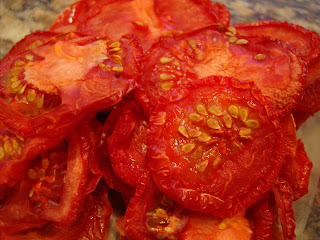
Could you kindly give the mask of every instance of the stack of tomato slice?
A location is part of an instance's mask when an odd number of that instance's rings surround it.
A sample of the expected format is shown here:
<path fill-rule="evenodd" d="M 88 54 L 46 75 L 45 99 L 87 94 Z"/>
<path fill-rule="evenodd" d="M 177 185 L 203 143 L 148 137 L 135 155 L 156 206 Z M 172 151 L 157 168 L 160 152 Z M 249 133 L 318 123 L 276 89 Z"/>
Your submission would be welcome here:
<path fill-rule="evenodd" d="M 319 110 L 320 78 L 320 38 L 318 34 L 293 24 L 269 21 L 229 26 L 230 14 L 224 5 L 206 0 L 123 0 L 119 1 L 101 0 L 82 0 L 70 6 L 58 18 L 48 32 L 35 32 L 21 40 L 0 63 L 0 126 L 0 239 L 105 239 L 109 232 L 108 224 L 112 209 L 108 196 L 115 202 L 110 191 L 118 191 L 123 201 L 123 216 L 117 219 L 117 229 L 122 239 L 240 239 L 295 239 L 295 222 L 292 203 L 307 193 L 312 164 L 307 157 L 303 144 L 296 136 L 296 127 Z M 278 228 L 278 218 L 282 227 Z"/>

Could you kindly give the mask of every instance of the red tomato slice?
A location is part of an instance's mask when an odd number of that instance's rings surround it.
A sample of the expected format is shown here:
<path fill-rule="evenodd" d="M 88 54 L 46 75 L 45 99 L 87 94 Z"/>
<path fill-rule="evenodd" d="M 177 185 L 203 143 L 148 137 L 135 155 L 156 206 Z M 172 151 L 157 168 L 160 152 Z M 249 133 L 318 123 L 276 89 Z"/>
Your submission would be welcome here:
<path fill-rule="evenodd" d="M 146 138 L 148 122 L 148 118 L 144 114 L 142 109 L 134 99 L 126 104 L 120 113 L 120 117 L 115 125 L 114 130 L 108 140 L 108 151 L 113 170 L 124 182 L 134 187 L 138 185 L 140 176 L 147 168 L 145 160 L 147 150 L 146 143 Z"/>
<path fill-rule="evenodd" d="M 32 227 L 36 224 L 44 224 L 48 221 L 56 222 L 63 225 L 72 223 L 80 211 L 86 195 L 94 190 L 98 181 L 103 175 L 96 175 L 90 171 L 90 163 L 95 156 L 94 152 L 96 143 L 96 139 L 91 137 L 94 136 L 93 129 L 86 124 L 80 124 L 67 139 L 67 140 L 45 152 L 38 155 L 29 166 L 24 178 L 11 192 L 0 211 L 0 227 L 2 231 L 10 233 L 17 232 Z"/>
<path fill-rule="evenodd" d="M 6 58 L 8 60 L 0 62 L 1 69 L 0 74 L 0 105 L 3 110 L 0 114 L 0 118 L 9 127 L 13 129 L 22 136 L 46 135 L 47 138 L 63 138 L 70 127 L 80 121 L 84 114 L 93 113 L 111 106 L 117 102 L 134 87 L 136 78 L 140 76 L 139 60 L 141 56 L 141 50 L 137 42 L 133 37 L 127 36 L 116 42 L 107 39 L 85 36 L 71 33 L 64 35 L 34 49 Z"/>
<path fill-rule="evenodd" d="M 174 37 L 167 37 L 163 38 L 156 44 L 152 48 L 145 58 L 145 63 L 144 72 L 138 83 L 137 93 L 137 97 L 147 114 L 150 114 L 163 96 L 172 100 L 180 98 L 183 85 L 187 82 L 213 75 L 218 75 L 235 77 L 242 81 L 249 82 L 254 82 L 257 88 L 260 89 L 265 99 L 263 103 L 267 106 L 269 115 L 278 116 L 288 112 L 293 108 L 297 101 L 300 101 L 302 92 L 304 89 L 304 67 L 303 63 L 288 46 L 283 43 L 263 37 L 251 37 L 244 39 L 237 39 L 234 35 L 230 37 L 230 32 L 218 32 L 216 27 L 212 27 Z"/>
<path fill-rule="evenodd" d="M 295 239 L 295 221 L 293 205 L 294 197 L 293 191 L 287 181 L 282 179 L 281 177 L 278 177 L 277 180 L 272 188 L 272 191 L 275 197 L 276 203 L 278 207 L 278 210 L 283 233 L 283 240 L 290 240 Z"/>
<path fill-rule="evenodd" d="M 290 154 L 295 146 L 295 127 L 292 117 L 288 116 L 283 119 L 272 122 L 269 118 L 264 106 L 253 96 L 259 94 L 251 89 L 251 85 L 232 78 L 222 77 L 211 77 L 188 85 L 189 93 L 180 100 L 166 104 L 159 105 L 150 118 L 147 137 L 148 149 L 148 156 L 147 161 L 154 180 L 159 189 L 170 197 L 188 209 L 203 212 L 222 217 L 230 217 L 250 206 L 260 198 L 271 188 L 283 164 L 287 154 Z"/>
<path fill-rule="evenodd" d="M 95 1 L 87 0 L 83 0 L 70 6 L 62 13 L 51 27 L 49 31 L 61 32 L 76 31 L 95 36 L 107 36 L 113 40 L 117 40 L 122 36 L 126 34 L 135 34 L 140 40 L 145 51 L 163 34 L 168 34 L 172 32 L 186 32 L 194 30 L 201 27 L 205 27 L 214 24 L 220 24 L 228 27 L 230 19 L 230 14 L 227 8 L 223 4 L 213 3 L 208 0 L 176 0 L 172 1 L 154 0 L 123 0 L 117 1 L 101 0 Z M 186 11 L 179 11 L 184 8 Z"/>
<path fill-rule="evenodd" d="M 142 177 L 136 193 L 129 203 L 123 222 L 125 222 L 124 233 L 128 240 L 138 240 L 142 239 L 146 240 L 167 239 L 173 239 L 188 240 L 192 239 L 203 240 L 221 240 L 234 239 L 249 240 L 252 234 L 252 230 L 250 229 L 248 220 L 241 214 L 233 218 L 225 219 L 216 218 L 202 214 L 189 211 L 184 209 L 176 203 L 171 200 L 157 190 L 147 172 Z"/>
<path fill-rule="evenodd" d="M 87 196 L 85 202 L 83 206 L 83 210 L 79 214 L 76 221 L 69 225 L 64 227 L 55 226 L 49 223 L 41 228 L 30 229 L 30 230 L 15 234 L 9 235 L 0 232 L 1 239 L 6 240 L 54 240 L 65 239 L 74 240 L 81 239 L 104 240 L 107 234 L 106 230 L 108 225 L 110 214 L 111 216 L 112 210 L 108 198 L 108 190 L 104 184 L 100 184 L 95 191 Z"/>
<path fill-rule="evenodd" d="M 300 139 L 297 144 L 296 155 L 292 158 L 288 158 L 281 171 L 280 175 L 283 179 L 287 180 L 290 186 L 294 193 L 294 200 L 296 200 L 308 193 L 309 180 L 313 164 L 312 163 L 305 152 L 304 145 Z"/>

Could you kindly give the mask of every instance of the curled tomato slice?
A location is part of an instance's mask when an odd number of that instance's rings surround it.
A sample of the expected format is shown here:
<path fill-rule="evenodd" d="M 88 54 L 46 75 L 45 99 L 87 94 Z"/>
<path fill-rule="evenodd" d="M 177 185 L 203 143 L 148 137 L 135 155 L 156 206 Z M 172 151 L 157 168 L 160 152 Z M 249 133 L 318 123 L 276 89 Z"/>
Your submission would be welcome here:
<path fill-rule="evenodd" d="M 8 240 L 27 240 L 31 239 L 36 240 L 47 240 L 70 239 L 84 239 L 101 240 L 105 239 L 107 232 L 107 228 L 112 209 L 108 199 L 108 189 L 104 183 L 100 183 L 95 191 L 91 193 L 87 196 L 83 205 L 83 209 L 77 216 L 77 218 L 74 222 L 67 226 L 56 226 L 51 223 L 49 223 L 40 228 L 35 228 L 14 234 L 9 235 L 4 233 L 0 231 L 1 239 Z"/>
<path fill-rule="evenodd" d="M 127 103 L 122 110 L 119 118 L 114 128 L 114 130 L 108 139 L 108 151 L 111 163 L 114 171 L 123 181 L 132 186 L 137 186 L 139 181 L 140 176 L 147 168 L 145 161 L 147 151 L 146 142 L 146 138 L 148 122 L 148 117 L 145 116 L 142 109 L 136 101 L 132 100 Z"/>
<path fill-rule="evenodd" d="M 5 200 L 0 212 L 0 228 L 2 232 L 13 233 L 18 232 L 22 230 L 40 226 L 45 224 L 49 221 L 63 225 L 69 224 L 75 220 L 78 213 L 81 211 L 82 205 L 87 194 L 93 191 L 102 175 L 102 173 L 98 175 L 91 171 L 91 162 L 95 161 L 94 154 L 96 142 L 94 135 L 93 129 L 86 124 L 80 124 L 67 139 L 54 147 L 36 156 L 31 164 L 29 164 L 23 179 L 13 188 Z"/>
<path fill-rule="evenodd" d="M 271 188 L 287 156 L 295 146 L 295 126 L 290 115 L 284 119 L 271 121 L 263 105 L 254 96 L 250 84 L 240 82 L 233 78 L 221 77 L 210 77 L 193 83 L 188 86 L 189 91 L 183 99 L 158 106 L 150 118 L 147 137 L 148 151 L 147 161 L 157 187 L 163 192 L 186 208 L 222 217 L 230 217 L 250 206 L 260 198 Z"/>
<path fill-rule="evenodd" d="M 183 208 L 178 204 L 170 199 L 159 191 L 154 184 L 148 173 L 145 173 L 141 178 L 135 195 L 130 202 L 124 218 L 119 224 L 122 225 L 122 231 L 128 240 L 135 240 L 146 239 L 150 240 L 163 239 L 172 239 L 189 240 L 194 239 L 203 240 L 238 239 L 247 240 L 251 239 L 252 231 L 249 226 L 248 220 L 241 213 L 232 218 L 222 219 L 190 211 Z"/>
<path fill-rule="evenodd" d="M 126 34 L 135 34 L 141 42 L 144 50 L 147 51 L 153 43 L 155 43 L 160 36 L 166 34 L 170 34 L 174 32 L 186 32 L 194 30 L 201 27 L 205 27 L 214 24 L 220 24 L 224 26 L 228 26 L 230 19 L 230 14 L 227 8 L 222 4 L 212 2 L 208 0 L 174 0 L 169 1 L 157 0 L 126 0 L 116 1 L 100 0 L 96 1 L 82 0 L 70 6 L 62 13 L 51 27 L 49 31 L 61 32 L 76 31 L 95 36 L 107 36 L 113 40 L 117 40 L 122 36 Z M 185 8 L 188 11 L 180 11 Z"/>
<path fill-rule="evenodd" d="M 145 110 L 147 114 L 150 114 L 164 96 L 172 100 L 181 98 L 181 91 L 183 92 L 184 84 L 195 80 L 213 75 L 218 75 L 234 77 L 242 81 L 249 82 L 254 82 L 257 88 L 261 90 L 263 97 L 262 101 L 267 107 L 269 116 L 279 116 L 290 111 L 299 100 L 304 89 L 305 66 L 303 61 L 298 57 L 295 54 L 289 46 L 281 42 L 264 37 L 258 37 L 238 38 L 228 31 L 218 31 L 219 27 L 211 27 L 172 37 L 164 37 L 156 44 L 152 48 L 146 55 L 145 60 L 144 72 L 141 78 L 138 82 L 138 86 L 136 92 L 137 98 Z"/>
<path fill-rule="evenodd" d="M 5 60 L 0 62 L 0 105 L 3 109 L 0 114 L 0 118 L 8 127 L 13 129 L 23 137 L 44 135 L 48 138 L 63 138 L 71 127 L 78 123 L 85 114 L 92 113 L 111 106 L 122 99 L 120 98 L 134 87 L 136 79 L 140 74 L 139 60 L 141 56 L 141 50 L 137 41 L 133 36 L 126 36 L 116 42 L 102 38 L 98 39 L 94 37 L 73 33 L 69 33 L 55 38 L 40 46 L 13 56 L 9 55 Z"/>

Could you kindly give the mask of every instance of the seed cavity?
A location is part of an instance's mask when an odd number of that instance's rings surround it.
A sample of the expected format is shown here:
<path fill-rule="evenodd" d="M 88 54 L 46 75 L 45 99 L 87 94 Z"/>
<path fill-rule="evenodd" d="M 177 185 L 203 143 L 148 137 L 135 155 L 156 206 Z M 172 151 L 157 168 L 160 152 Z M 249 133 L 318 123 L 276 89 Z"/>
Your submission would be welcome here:
<path fill-rule="evenodd" d="M 166 91 L 170 91 L 173 86 L 173 83 L 167 82 L 169 83 L 165 83 L 161 84 L 161 86 L 162 90 Z"/>
<path fill-rule="evenodd" d="M 211 129 L 217 130 L 221 129 L 221 127 L 216 119 L 208 119 L 207 122 L 208 127 L 213 128 Z"/>
<path fill-rule="evenodd" d="M 260 125 L 258 121 L 253 119 L 252 119 L 245 121 L 245 123 L 248 127 L 253 128 L 255 129 L 260 127 Z"/>
<path fill-rule="evenodd" d="M 184 137 L 189 138 L 186 127 L 184 126 L 179 126 L 178 130 Z"/>
<path fill-rule="evenodd" d="M 159 76 L 160 79 L 165 81 L 166 80 L 170 80 L 174 78 L 174 76 L 169 74 L 163 73 L 162 72 Z"/>
<path fill-rule="evenodd" d="M 164 57 L 163 56 L 160 60 L 160 63 L 165 64 L 172 62 L 174 60 L 172 58 Z"/>
<path fill-rule="evenodd" d="M 186 154 L 190 153 L 195 147 L 195 144 L 191 143 L 186 143 L 188 144 L 184 144 L 181 148 L 182 151 Z"/>
<path fill-rule="evenodd" d="M 239 116 L 241 120 L 241 121 L 245 122 L 247 119 L 248 115 L 248 111 L 246 109 L 242 108 L 239 110 Z"/>
<path fill-rule="evenodd" d="M 198 113 L 204 115 L 208 115 L 208 114 L 204 105 L 200 104 L 199 103 L 196 107 L 197 114 Z"/>
<path fill-rule="evenodd" d="M 203 117 L 196 113 L 192 113 L 190 114 L 189 115 L 189 120 L 193 121 L 194 122 L 198 122 L 203 120 Z"/>
<path fill-rule="evenodd" d="M 210 106 L 212 107 L 209 107 L 208 111 L 212 114 L 214 114 L 216 116 L 222 116 L 223 114 L 220 108 L 219 108 L 215 106 Z"/>
<path fill-rule="evenodd" d="M 225 125 L 227 128 L 231 128 L 232 126 L 232 118 L 229 114 L 225 114 L 223 117 L 223 122 L 224 120 Z"/>

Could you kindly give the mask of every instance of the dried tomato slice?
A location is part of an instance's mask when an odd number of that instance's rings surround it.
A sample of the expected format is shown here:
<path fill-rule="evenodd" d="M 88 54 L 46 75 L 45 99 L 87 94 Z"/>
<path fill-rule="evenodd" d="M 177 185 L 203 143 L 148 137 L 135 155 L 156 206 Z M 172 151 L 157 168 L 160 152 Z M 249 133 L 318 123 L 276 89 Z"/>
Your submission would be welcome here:
<path fill-rule="evenodd" d="M 173 37 L 164 37 L 156 44 L 152 48 L 145 58 L 144 72 L 141 78 L 138 82 L 138 86 L 136 91 L 138 100 L 144 108 L 147 114 L 150 114 L 163 96 L 172 100 L 180 98 L 183 85 L 187 82 L 213 75 L 218 75 L 235 77 L 242 81 L 249 82 L 254 82 L 256 86 L 260 89 L 265 98 L 264 103 L 267 106 L 269 115 L 277 116 L 289 112 L 301 98 L 302 91 L 304 90 L 304 63 L 295 54 L 289 46 L 281 42 L 264 37 L 249 37 L 245 39 L 238 39 L 229 31 L 223 32 L 219 32 L 217 27 L 204 28 L 194 32 Z"/>
<path fill-rule="evenodd" d="M 90 162 L 95 161 L 95 149 L 96 141 L 93 130 L 88 124 L 80 124 L 67 139 L 49 150 L 38 155 L 29 166 L 23 179 L 10 193 L 0 211 L 0 229 L 4 232 L 12 233 L 33 227 L 38 227 L 50 221 L 64 225 L 69 224 L 74 221 L 77 215 L 81 210 L 83 202 L 87 194 L 94 190 L 103 173 L 97 175 L 92 172 L 90 168 Z"/>
<path fill-rule="evenodd" d="M 108 151 L 110 159 L 114 172 L 125 182 L 133 187 L 137 186 L 141 175 L 147 168 L 145 160 L 147 150 L 146 143 L 146 138 L 148 122 L 148 117 L 146 117 L 142 109 L 135 100 L 127 102 L 120 113 L 120 117 L 115 125 L 114 130 L 108 139 Z"/>
<path fill-rule="evenodd" d="M 112 209 L 109 202 L 108 197 L 108 189 L 105 185 L 100 183 L 95 191 L 88 195 L 83 206 L 83 210 L 78 215 L 76 221 L 67 226 L 60 227 L 49 223 L 45 225 L 41 228 L 36 228 L 10 235 L 4 233 L 0 231 L 1 239 L 6 240 L 26 240 L 30 239 L 37 240 L 79 239 L 84 239 L 101 240 L 105 239 L 109 218 L 112 212 Z"/>
<path fill-rule="evenodd" d="M 124 0 L 118 1 L 100 0 L 96 1 L 82 0 L 70 6 L 62 13 L 51 27 L 49 31 L 61 32 L 76 31 L 95 36 L 107 36 L 114 40 L 118 40 L 122 35 L 129 34 L 135 34 L 141 41 L 145 52 L 163 34 L 169 34 L 172 32 L 186 32 L 194 30 L 201 27 L 205 27 L 214 24 L 220 24 L 228 27 L 230 19 L 230 14 L 227 8 L 222 4 L 212 2 L 208 0 L 176 0 L 172 1 L 154 0 Z M 179 11 L 184 8 L 186 11 Z"/>
<path fill-rule="evenodd" d="M 249 240 L 252 234 L 252 230 L 250 229 L 248 220 L 241 214 L 233 218 L 225 219 L 221 219 L 194 212 L 184 209 L 164 195 L 155 187 L 147 172 L 142 177 L 137 189 L 136 195 L 131 200 L 126 211 L 125 218 L 121 220 L 123 225 L 122 230 L 128 240 L 150 239 L 154 240 L 159 239 L 177 239 L 186 240 L 197 239 L 201 240 L 226 239 L 238 239 Z"/>
<path fill-rule="evenodd" d="M 272 186 L 287 156 L 295 146 L 295 127 L 292 117 L 288 116 L 280 120 L 270 121 L 264 106 L 253 96 L 259 94 L 252 89 L 250 84 L 237 81 L 236 79 L 224 77 L 211 77 L 193 83 L 188 86 L 189 92 L 183 99 L 167 104 L 159 105 L 150 118 L 147 137 L 148 153 L 147 162 L 156 184 L 162 192 L 188 209 L 203 212 L 222 217 L 229 217 L 251 205 L 264 195 Z"/>
<path fill-rule="evenodd" d="M 111 106 L 120 100 L 122 96 L 128 92 L 134 87 L 136 78 L 140 75 L 139 60 L 141 56 L 141 50 L 137 41 L 133 36 L 127 36 L 116 42 L 106 39 L 69 33 L 54 39 L 38 47 L 7 58 L 0 62 L 1 69 L 0 74 L 0 105 L 3 110 L 0 114 L 0 119 L 9 127 L 16 130 L 23 137 L 27 136 L 44 135 L 49 138 L 60 138 L 64 136 L 69 128 L 81 120 L 84 114 L 92 113 Z"/>

